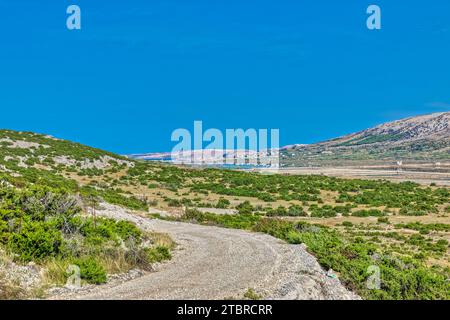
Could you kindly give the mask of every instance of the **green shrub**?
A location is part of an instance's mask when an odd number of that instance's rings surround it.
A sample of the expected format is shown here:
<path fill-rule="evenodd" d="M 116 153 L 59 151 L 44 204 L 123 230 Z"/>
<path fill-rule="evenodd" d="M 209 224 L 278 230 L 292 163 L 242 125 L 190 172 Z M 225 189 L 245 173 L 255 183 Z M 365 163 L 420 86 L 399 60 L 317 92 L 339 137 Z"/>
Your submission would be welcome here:
<path fill-rule="evenodd" d="M 148 205 L 146 201 L 142 199 L 138 199 L 137 197 L 133 196 L 124 196 L 120 190 L 109 189 L 101 190 L 95 189 L 89 186 L 85 186 L 81 188 L 81 195 L 85 198 L 90 197 L 101 198 L 105 200 L 105 201 L 109 203 L 118 205 L 135 210 L 139 210 L 146 211 L 148 210 Z"/>
<path fill-rule="evenodd" d="M 353 212 L 352 215 L 352 216 L 359 217 L 367 217 L 371 216 L 376 217 L 380 217 L 385 215 L 385 213 L 377 209 L 369 209 L 367 210 L 358 210 Z"/>
<path fill-rule="evenodd" d="M 181 201 L 180 201 L 176 199 L 167 199 L 167 203 L 169 207 L 181 207 L 182 205 Z"/>
<path fill-rule="evenodd" d="M 399 212 L 400 215 L 409 216 L 422 216 L 427 215 L 427 212 L 426 212 L 422 210 L 418 210 L 414 208 L 410 208 L 406 207 L 405 208 L 401 208 Z"/>
<path fill-rule="evenodd" d="M 250 229 L 255 223 L 261 219 L 260 216 L 251 214 L 227 215 L 218 215 L 210 213 L 203 213 L 197 210 L 187 210 L 185 214 L 181 218 L 182 220 L 193 221 L 199 223 L 203 223 L 216 225 L 220 225 L 228 228 L 245 229 Z"/>
<path fill-rule="evenodd" d="M 257 232 L 261 232 L 266 233 L 278 238 L 286 239 L 290 233 L 290 232 L 295 231 L 294 225 L 292 223 L 278 219 L 263 218 L 258 221 L 253 226 L 253 230 Z"/>
<path fill-rule="evenodd" d="M 122 220 L 120 221 L 115 222 L 115 231 L 117 234 L 121 239 L 127 241 L 125 240 L 133 239 L 137 241 L 140 241 L 142 234 L 141 230 L 139 230 L 137 226 L 132 223 L 127 221 Z"/>
<path fill-rule="evenodd" d="M 310 209 L 311 213 L 311 217 L 318 217 L 323 218 L 332 217 L 336 217 L 338 212 L 330 205 L 324 205 L 320 207 L 319 207 L 316 205 L 311 205 L 309 209 Z"/>
<path fill-rule="evenodd" d="M 342 226 L 347 227 L 353 227 L 353 223 L 349 221 L 343 221 L 342 224 Z"/>
<path fill-rule="evenodd" d="M 61 232 L 54 227 L 54 224 L 47 222 L 41 222 L 25 221 L 17 232 L 12 233 L 8 242 L 8 248 L 16 254 L 17 254 L 22 261 L 26 262 L 35 260 L 39 260 L 58 255 L 60 252 L 63 240 L 62 237 Z"/>
<path fill-rule="evenodd" d="M 388 217 L 378 217 L 377 221 L 379 222 L 377 223 L 382 223 L 389 224 L 389 220 Z"/>
<path fill-rule="evenodd" d="M 307 214 L 300 205 L 292 205 L 287 209 L 281 205 L 275 209 L 269 208 L 266 211 L 266 215 L 269 216 L 307 216 Z"/>
<path fill-rule="evenodd" d="M 230 201 L 224 198 L 220 198 L 217 203 L 215 207 L 218 208 L 226 209 L 227 208 L 230 206 Z"/>
<path fill-rule="evenodd" d="M 73 264 L 78 266 L 80 269 L 80 277 L 85 280 L 89 283 L 94 284 L 101 284 L 107 282 L 107 277 L 106 272 L 104 268 L 95 258 L 91 257 L 87 257 L 85 258 L 81 258 L 73 260 Z"/>
<path fill-rule="evenodd" d="M 262 299 L 262 296 L 258 294 L 253 290 L 255 289 L 249 288 L 244 294 L 244 298 L 246 298 L 250 300 L 258 300 Z"/>
<path fill-rule="evenodd" d="M 160 262 L 171 259 L 170 249 L 164 246 L 157 246 L 153 248 L 147 248 L 146 252 L 147 250 L 148 259 L 150 263 Z"/>
<path fill-rule="evenodd" d="M 283 206 L 279 205 L 276 209 L 269 208 L 266 213 L 269 216 L 287 216 L 288 214 L 288 213 L 287 209 Z"/>
<path fill-rule="evenodd" d="M 288 215 L 291 216 L 307 216 L 307 214 L 301 206 L 297 205 L 291 205 L 288 209 Z"/>
<path fill-rule="evenodd" d="M 250 202 L 246 200 L 237 206 L 236 207 L 237 211 L 238 209 L 239 214 L 251 214 L 253 212 L 254 208 L 250 203 Z"/>
<path fill-rule="evenodd" d="M 80 231 L 82 235 L 86 238 L 86 241 L 92 244 L 99 245 L 104 243 L 110 240 L 115 241 L 126 241 L 132 238 L 136 243 L 140 243 L 142 236 L 142 232 L 133 224 L 127 221 L 116 221 L 111 219 L 101 218 L 96 218 L 95 223 L 92 218 L 84 221 L 83 225 L 81 227 Z"/>

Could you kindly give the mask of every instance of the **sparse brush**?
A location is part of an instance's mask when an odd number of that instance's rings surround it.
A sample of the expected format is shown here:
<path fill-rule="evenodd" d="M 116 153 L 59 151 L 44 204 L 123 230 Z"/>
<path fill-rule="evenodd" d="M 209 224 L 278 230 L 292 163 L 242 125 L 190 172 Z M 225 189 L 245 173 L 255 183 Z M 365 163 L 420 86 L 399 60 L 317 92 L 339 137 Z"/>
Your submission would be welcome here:
<path fill-rule="evenodd" d="M 172 249 L 176 244 L 168 234 L 164 233 L 159 233 L 151 232 L 153 233 L 149 233 L 148 236 L 151 240 L 154 245 L 157 246 L 163 246 Z"/>
<path fill-rule="evenodd" d="M 63 286 L 66 284 L 68 275 L 67 270 L 70 264 L 70 262 L 66 259 L 60 259 L 57 258 L 46 261 L 44 265 L 44 282 L 46 286 L 56 285 L 59 286 Z"/>
<path fill-rule="evenodd" d="M 27 296 L 26 291 L 21 287 L 17 281 L 9 281 L 4 274 L 0 273 L 0 300 L 10 300 L 25 299 Z"/>
<path fill-rule="evenodd" d="M 244 298 L 251 300 L 258 300 L 262 299 L 262 296 L 258 294 L 253 290 L 255 289 L 249 288 L 244 294 Z"/>
<path fill-rule="evenodd" d="M 169 248 L 162 246 L 157 246 L 153 248 L 146 248 L 145 250 L 147 253 L 148 257 L 148 261 L 151 263 L 161 262 L 165 260 L 170 260 L 171 256 Z"/>
<path fill-rule="evenodd" d="M 8 274 L 6 270 L 12 262 L 14 257 L 1 250 L 0 251 L 0 300 L 12 300 L 33 298 L 42 296 L 42 291 L 40 287 L 32 287 L 27 290 L 23 287 L 18 278 L 17 279 L 11 270 Z"/>

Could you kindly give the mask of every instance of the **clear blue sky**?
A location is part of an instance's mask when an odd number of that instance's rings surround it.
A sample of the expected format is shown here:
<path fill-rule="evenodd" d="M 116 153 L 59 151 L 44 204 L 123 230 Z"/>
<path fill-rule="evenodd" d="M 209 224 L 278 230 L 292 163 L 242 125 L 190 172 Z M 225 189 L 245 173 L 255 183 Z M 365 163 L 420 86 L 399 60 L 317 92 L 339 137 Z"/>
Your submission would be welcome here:
<path fill-rule="evenodd" d="M 279 0 L 275 1 L 255 0 L 129 0 L 125 1 L 61 0 L 0 0 L 0 128 L 42 132 L 120 153 L 163 151 L 170 150 L 174 144 L 170 140 L 171 131 L 179 127 L 192 128 L 193 120 L 203 120 L 205 128 L 280 128 L 281 144 L 308 143 L 363 129 L 381 122 L 417 114 L 450 110 L 450 4 L 448 0 L 419 1 L 409 0 L 340 0 Z M 382 10 L 382 31 L 369 31 L 366 27 L 366 8 L 371 3 L 380 5 Z M 66 30 L 66 7 L 71 4 L 80 5 L 82 12 L 82 31 Z"/>

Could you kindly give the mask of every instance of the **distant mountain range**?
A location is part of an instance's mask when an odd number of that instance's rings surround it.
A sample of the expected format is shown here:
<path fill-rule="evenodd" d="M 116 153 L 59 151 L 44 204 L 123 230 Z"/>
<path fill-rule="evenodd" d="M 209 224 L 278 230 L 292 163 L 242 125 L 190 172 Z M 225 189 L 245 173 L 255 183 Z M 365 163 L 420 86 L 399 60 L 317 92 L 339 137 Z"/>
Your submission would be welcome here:
<path fill-rule="evenodd" d="M 450 111 L 412 117 L 382 124 L 375 127 L 326 141 L 308 145 L 293 145 L 282 148 L 282 162 L 284 166 L 313 166 L 336 165 L 356 165 L 387 164 L 398 161 L 409 162 L 427 162 L 450 161 Z"/>
<path fill-rule="evenodd" d="M 322 142 L 311 144 L 296 144 L 283 147 L 280 151 L 280 162 L 282 166 L 328 166 L 351 165 L 389 165 L 401 161 L 412 163 L 450 162 L 450 111 L 412 117 L 382 124 L 365 130 Z M 163 152 L 161 153 L 149 153 L 128 155 L 132 158 L 148 160 L 171 160 L 171 152 Z M 243 151 L 215 150 L 215 157 L 219 154 L 224 156 L 232 152 L 238 157 L 242 156 Z M 200 151 L 194 151 L 195 157 Z"/>

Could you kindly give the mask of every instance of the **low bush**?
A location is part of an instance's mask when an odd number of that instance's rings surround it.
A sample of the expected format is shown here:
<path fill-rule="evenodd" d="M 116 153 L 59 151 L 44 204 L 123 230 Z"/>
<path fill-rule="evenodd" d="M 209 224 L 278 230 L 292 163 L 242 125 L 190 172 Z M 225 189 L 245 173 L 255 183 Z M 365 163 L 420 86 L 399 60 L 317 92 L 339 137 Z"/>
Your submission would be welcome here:
<path fill-rule="evenodd" d="M 347 227 L 353 227 L 353 223 L 349 221 L 343 221 L 342 224 L 342 226 Z"/>
<path fill-rule="evenodd" d="M 249 214 L 227 215 L 218 215 L 211 213 L 204 213 L 197 210 L 187 210 L 181 219 L 193 222 L 204 224 L 218 225 L 223 226 L 228 228 L 245 229 L 250 229 L 255 223 L 261 219 L 260 215 Z"/>
<path fill-rule="evenodd" d="M 164 246 L 157 246 L 153 248 L 146 248 L 147 256 L 148 256 L 148 260 L 150 263 L 161 262 L 165 260 L 170 260 L 171 258 L 170 250 L 168 247 Z"/>
<path fill-rule="evenodd" d="M 9 237 L 7 247 L 20 258 L 21 261 L 25 262 L 42 260 L 48 257 L 57 256 L 60 252 L 63 241 L 61 232 L 54 227 L 54 224 L 46 222 L 37 222 L 29 221 L 23 223 L 17 232 L 12 233 Z"/>
<path fill-rule="evenodd" d="M 251 214 L 253 212 L 254 208 L 250 203 L 249 201 L 245 201 L 243 202 L 237 206 L 236 207 L 237 211 L 238 209 L 239 214 Z"/>
<path fill-rule="evenodd" d="M 229 207 L 230 205 L 230 201 L 224 198 L 220 198 L 215 206 L 217 208 L 225 209 Z"/>
<path fill-rule="evenodd" d="M 285 207 L 281 206 L 275 209 L 269 208 L 266 211 L 266 215 L 269 216 L 307 216 L 307 214 L 300 205 L 291 205 L 290 207 L 286 209 Z"/>
<path fill-rule="evenodd" d="M 377 219 L 378 223 L 390 224 L 388 223 L 390 223 L 388 217 L 380 217 Z"/>
<path fill-rule="evenodd" d="M 181 207 L 182 205 L 182 204 L 180 200 L 167 198 L 167 199 L 164 200 L 166 201 L 168 206 L 171 207 Z"/>
<path fill-rule="evenodd" d="M 104 268 L 95 258 L 91 257 L 82 258 L 73 260 L 73 264 L 80 268 L 80 278 L 87 281 L 88 283 L 95 284 L 101 284 L 107 282 L 107 276 L 106 272 Z"/>
<path fill-rule="evenodd" d="M 311 217 L 318 217 L 323 218 L 332 217 L 336 217 L 338 213 L 331 205 L 324 205 L 320 207 L 319 207 L 316 205 L 311 205 L 309 209 L 311 213 Z"/>
<path fill-rule="evenodd" d="M 371 216 L 376 217 L 380 217 L 385 215 L 385 213 L 377 209 L 369 209 L 367 210 L 358 210 L 353 212 L 352 215 L 352 216 L 359 217 L 367 217 Z"/>
<path fill-rule="evenodd" d="M 65 283 L 67 278 L 66 269 L 71 264 L 77 265 L 80 269 L 80 277 L 88 283 L 98 284 L 103 283 L 107 280 L 107 272 L 123 272 L 137 266 L 146 268 L 151 262 L 170 259 L 170 248 L 157 244 L 161 242 L 171 244 L 166 237 L 159 236 L 154 247 L 147 250 L 142 247 L 143 240 L 153 240 L 153 235 L 141 232 L 133 223 L 126 221 L 120 221 L 99 217 L 85 217 L 77 214 L 81 210 L 74 198 L 63 190 L 36 186 L 19 190 L 11 188 L 4 188 L 0 186 L 0 249 L 3 249 L 19 263 L 35 262 L 47 270 L 46 279 L 60 285 Z"/>
<path fill-rule="evenodd" d="M 262 299 L 262 296 L 258 294 L 253 290 L 255 289 L 249 288 L 244 294 L 244 298 L 251 300 L 258 300 Z"/>

